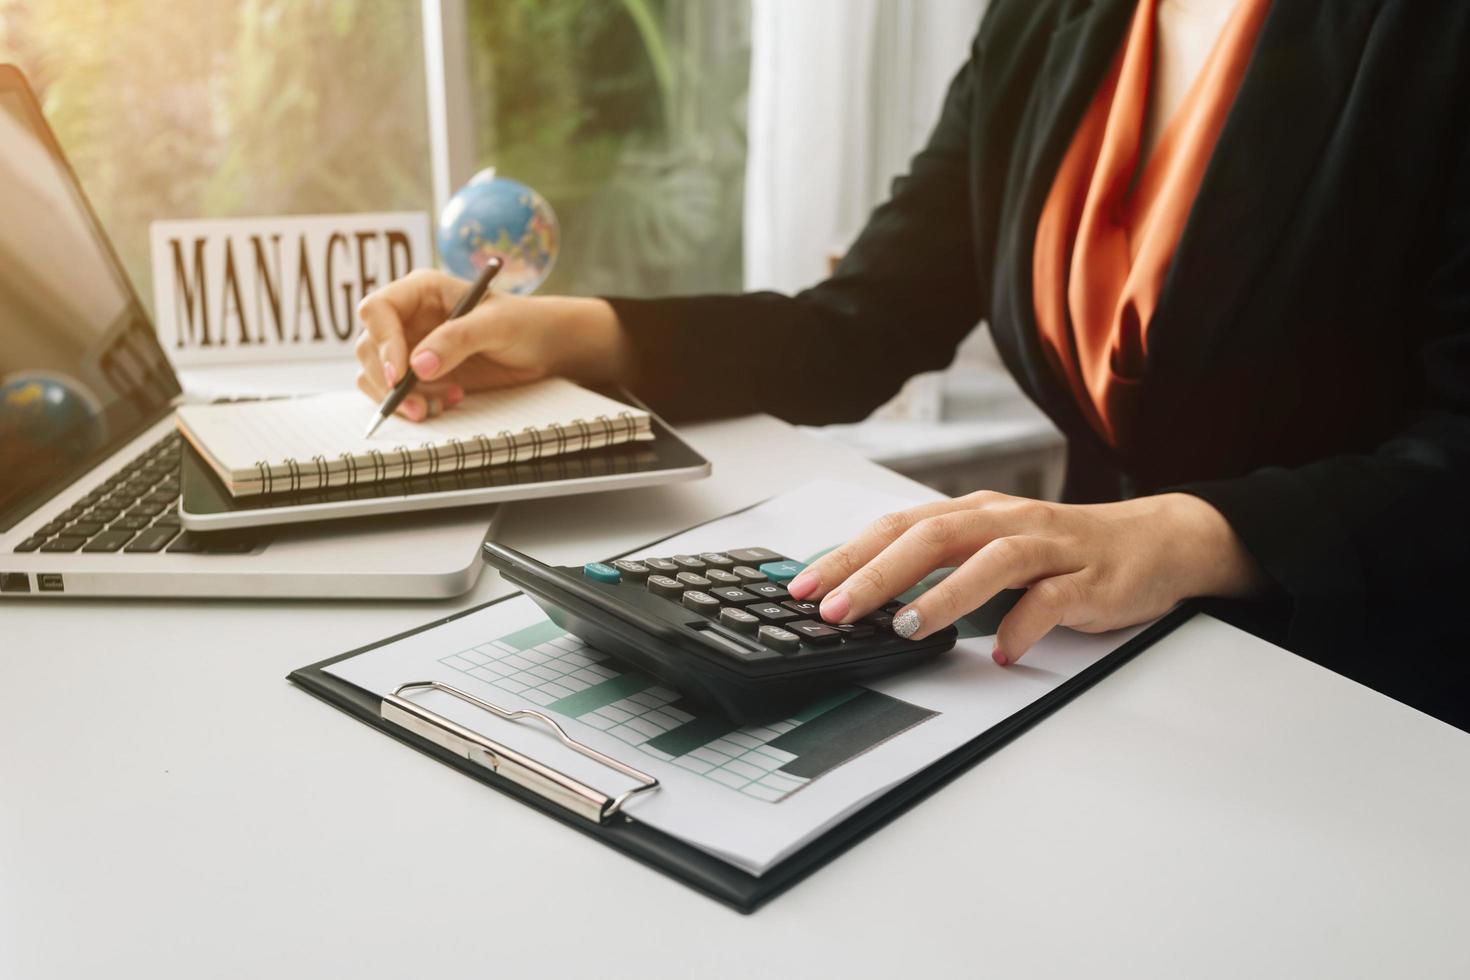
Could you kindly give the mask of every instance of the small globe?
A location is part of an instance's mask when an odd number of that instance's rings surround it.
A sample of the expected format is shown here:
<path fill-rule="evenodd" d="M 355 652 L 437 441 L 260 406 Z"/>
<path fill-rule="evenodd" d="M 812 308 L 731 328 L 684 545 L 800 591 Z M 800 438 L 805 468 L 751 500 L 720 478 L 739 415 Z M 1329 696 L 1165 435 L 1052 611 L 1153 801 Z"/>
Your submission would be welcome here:
<path fill-rule="evenodd" d="M 492 257 L 499 257 L 505 265 L 494 281 L 495 289 L 517 294 L 530 294 L 545 280 L 555 262 L 559 241 L 559 228 L 554 212 L 543 197 L 524 183 L 496 176 L 493 168 L 481 171 L 452 197 L 441 212 L 436 239 L 442 262 L 449 271 L 465 279 L 474 279 Z"/>
<path fill-rule="evenodd" d="M 0 441 L 12 447 L 12 452 L 60 454 L 73 459 L 83 457 L 99 446 L 103 437 L 99 404 L 76 380 L 48 372 L 25 372 L 8 377 L 0 387 Z"/>

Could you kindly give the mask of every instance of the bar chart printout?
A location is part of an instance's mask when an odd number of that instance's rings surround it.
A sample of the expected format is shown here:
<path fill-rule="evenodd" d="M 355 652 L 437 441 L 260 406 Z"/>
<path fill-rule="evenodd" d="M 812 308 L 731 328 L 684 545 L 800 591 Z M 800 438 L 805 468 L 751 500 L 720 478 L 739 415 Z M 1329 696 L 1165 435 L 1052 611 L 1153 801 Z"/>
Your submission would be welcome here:
<path fill-rule="evenodd" d="M 773 724 L 738 727 L 683 701 L 677 693 L 562 632 L 531 599 L 521 594 L 396 638 L 325 667 L 326 671 L 369 692 L 385 695 L 412 681 L 437 680 L 504 708 L 534 708 L 563 724 L 574 738 L 657 777 L 661 789 L 633 800 L 627 816 L 758 876 L 889 789 L 982 735 L 1097 662 L 1144 627 L 1100 635 L 1057 630 L 1031 649 L 1025 671 L 998 667 L 990 656 L 996 611 L 980 610 L 962 625 L 956 649 L 914 669 L 836 692 Z M 879 515 L 916 502 L 855 485 L 820 480 L 650 546 L 647 554 L 702 553 L 736 542 L 763 543 L 786 554 L 809 557 L 855 534 Z M 561 769 L 611 794 L 634 784 L 614 785 L 605 767 L 565 750 L 542 724 L 498 721 L 472 705 L 432 690 L 415 699 L 429 709 L 528 756 L 554 758 Z"/>
<path fill-rule="evenodd" d="M 889 738 L 933 716 L 935 712 L 866 688 L 850 687 L 812 703 L 788 719 L 756 726 L 739 726 L 688 703 L 650 677 L 629 669 L 546 620 L 440 658 L 439 663 L 532 702 L 544 710 L 602 730 L 644 753 L 759 800 L 776 802 Z"/>

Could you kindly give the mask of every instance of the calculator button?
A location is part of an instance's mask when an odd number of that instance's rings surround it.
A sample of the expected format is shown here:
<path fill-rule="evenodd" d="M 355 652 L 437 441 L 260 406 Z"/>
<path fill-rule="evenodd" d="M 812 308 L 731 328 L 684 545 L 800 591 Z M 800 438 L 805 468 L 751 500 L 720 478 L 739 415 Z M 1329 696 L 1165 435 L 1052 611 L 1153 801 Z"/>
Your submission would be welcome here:
<path fill-rule="evenodd" d="M 730 569 L 736 564 L 734 560 L 722 553 L 702 553 L 698 557 L 704 561 L 709 568 Z"/>
<path fill-rule="evenodd" d="M 697 557 L 689 555 L 676 555 L 672 557 L 672 561 L 682 569 L 693 571 L 702 571 L 707 567 L 706 563 L 701 559 Z"/>
<path fill-rule="evenodd" d="M 780 603 L 784 607 L 791 610 L 804 617 L 819 617 L 818 604 L 811 602 L 791 600 Z"/>
<path fill-rule="evenodd" d="M 726 607 L 721 609 L 718 620 L 725 626 L 742 633 L 754 633 L 760 626 L 762 620 L 743 609 L 732 607 Z"/>
<path fill-rule="evenodd" d="M 844 640 L 859 640 L 874 636 L 876 631 L 874 626 L 864 623 L 854 623 L 850 624 L 833 624 L 833 628 L 843 635 Z"/>
<path fill-rule="evenodd" d="M 716 568 L 710 568 L 703 573 L 711 582 L 721 586 L 739 586 L 743 583 L 740 577 L 729 572 Z"/>
<path fill-rule="evenodd" d="M 748 583 L 756 583 L 769 581 L 765 574 L 747 565 L 737 565 L 731 571 L 742 581 Z"/>
<path fill-rule="evenodd" d="M 611 584 L 617 584 L 621 577 L 618 569 L 609 564 L 601 562 L 587 562 L 583 568 L 584 576 L 595 581 Z"/>
<path fill-rule="evenodd" d="M 707 577 L 690 572 L 681 572 L 674 577 L 682 584 L 685 589 L 689 589 L 702 590 L 710 588 L 712 583 Z"/>
<path fill-rule="evenodd" d="M 754 566 L 762 563 L 783 560 L 784 556 L 778 554 L 768 549 L 762 548 L 748 548 L 727 551 L 726 554 L 736 561 L 748 565 Z"/>
<path fill-rule="evenodd" d="M 684 607 L 701 613 L 714 614 L 720 609 L 720 601 L 706 592 L 694 590 L 689 590 L 682 593 L 681 602 Z"/>
<path fill-rule="evenodd" d="M 632 582 L 644 582 L 651 573 L 651 569 L 643 562 L 628 560 L 621 560 L 611 563 L 621 573 L 622 577 Z"/>
<path fill-rule="evenodd" d="M 761 563 L 757 568 L 773 581 L 780 583 L 788 582 L 797 575 L 802 569 L 806 567 L 804 563 L 788 560 Z"/>
<path fill-rule="evenodd" d="M 788 653 L 798 651 L 800 643 L 800 637 L 791 631 L 775 626 L 766 625 L 760 627 L 757 634 L 759 641 L 768 647 L 779 651 Z"/>
<path fill-rule="evenodd" d="M 655 558 L 643 559 L 642 564 L 646 565 L 651 571 L 662 574 L 671 575 L 679 571 L 681 566 L 669 559 Z"/>
<path fill-rule="evenodd" d="M 745 590 L 738 587 L 727 586 L 710 589 L 710 593 L 723 603 L 731 605 L 742 606 L 761 601 L 760 598 Z"/>
<path fill-rule="evenodd" d="M 680 582 L 675 579 L 662 575 L 652 575 L 647 579 L 646 586 L 650 592 L 665 598 L 676 599 L 685 591 L 686 587 Z"/>
<path fill-rule="evenodd" d="M 772 582 L 766 581 L 761 583 L 752 583 L 745 586 L 747 590 L 761 598 L 771 602 L 781 602 L 790 598 L 789 592 L 782 586 Z"/>
<path fill-rule="evenodd" d="M 751 605 L 746 607 L 748 611 L 757 616 L 767 623 L 780 623 L 799 618 L 797 614 L 776 604 L 763 602 Z"/>
<path fill-rule="evenodd" d="M 882 631 L 890 631 L 892 627 L 893 616 L 889 613 L 878 611 L 863 618 L 861 622 L 871 625 L 877 630 Z"/>
<path fill-rule="evenodd" d="M 785 624 L 785 628 L 797 634 L 806 642 L 815 646 L 826 646 L 842 642 L 842 633 L 827 624 L 809 620 L 800 620 Z"/>

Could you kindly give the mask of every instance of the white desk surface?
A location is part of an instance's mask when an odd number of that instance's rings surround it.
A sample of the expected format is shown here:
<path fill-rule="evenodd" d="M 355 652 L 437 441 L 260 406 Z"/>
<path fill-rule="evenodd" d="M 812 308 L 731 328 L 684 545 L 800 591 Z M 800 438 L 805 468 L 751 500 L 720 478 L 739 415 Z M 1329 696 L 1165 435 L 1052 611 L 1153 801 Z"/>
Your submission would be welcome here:
<path fill-rule="evenodd" d="M 841 977 L 987 975 L 1448 977 L 1469 975 L 1470 737 L 1212 620 L 1199 618 L 753 916 L 742 916 L 509 800 L 323 705 L 283 680 L 288 670 L 491 597 L 502 587 L 487 573 L 473 595 L 453 603 L 41 602 L 5 605 L 0 647 L 0 978 L 66 977 Z M 508 542 L 556 563 L 612 552 L 820 475 L 903 488 L 905 479 L 765 418 L 691 428 L 718 475 L 700 484 L 519 506 L 505 524 Z"/>

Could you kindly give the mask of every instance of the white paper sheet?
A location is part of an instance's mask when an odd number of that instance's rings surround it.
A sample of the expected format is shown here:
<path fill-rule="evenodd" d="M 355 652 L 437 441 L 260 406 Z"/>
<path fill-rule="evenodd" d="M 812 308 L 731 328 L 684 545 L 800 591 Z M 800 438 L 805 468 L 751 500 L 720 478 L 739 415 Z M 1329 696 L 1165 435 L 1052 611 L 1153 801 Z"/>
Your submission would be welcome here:
<path fill-rule="evenodd" d="M 953 651 L 926 665 L 827 700 L 800 718 L 704 737 L 703 726 L 719 724 L 650 679 L 626 670 L 557 629 L 530 599 L 520 596 L 327 668 L 333 674 L 381 695 L 408 681 L 441 680 L 504 707 L 534 707 L 555 716 L 573 737 L 658 777 L 662 787 L 629 803 L 627 813 L 758 876 L 874 797 L 1015 713 L 1107 654 L 1143 628 L 1091 636 L 1060 629 L 1036 646 L 1020 664 L 1000 669 L 989 657 L 994 637 L 964 637 Z M 843 483 L 817 482 L 670 539 L 640 553 L 650 556 L 764 546 L 804 560 L 840 543 L 882 513 L 918 502 Z M 534 722 L 502 723 L 448 696 L 433 692 L 415 699 L 470 728 L 545 761 L 610 793 L 632 785 L 616 774 L 564 748 Z"/>

